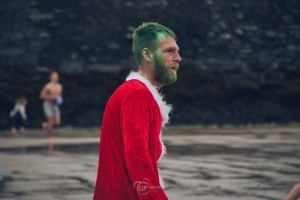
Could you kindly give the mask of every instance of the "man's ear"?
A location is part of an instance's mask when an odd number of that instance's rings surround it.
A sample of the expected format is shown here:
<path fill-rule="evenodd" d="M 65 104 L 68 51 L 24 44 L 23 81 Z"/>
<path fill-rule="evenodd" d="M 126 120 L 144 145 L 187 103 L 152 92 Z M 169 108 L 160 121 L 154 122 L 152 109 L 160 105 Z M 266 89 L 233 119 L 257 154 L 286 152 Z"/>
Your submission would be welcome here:
<path fill-rule="evenodd" d="M 152 62 L 152 60 L 153 56 L 151 52 L 148 48 L 144 48 L 142 51 L 143 58 L 144 58 L 146 62 Z"/>

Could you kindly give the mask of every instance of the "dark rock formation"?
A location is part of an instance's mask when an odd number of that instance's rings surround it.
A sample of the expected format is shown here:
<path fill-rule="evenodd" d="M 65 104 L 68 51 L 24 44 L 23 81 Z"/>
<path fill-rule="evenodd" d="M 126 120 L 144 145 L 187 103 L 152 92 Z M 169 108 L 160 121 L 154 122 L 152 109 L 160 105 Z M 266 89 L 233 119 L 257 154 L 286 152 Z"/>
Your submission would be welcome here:
<path fill-rule="evenodd" d="M 224 123 L 258 123 L 275 122 L 282 123 L 300 121 L 300 70 L 299 66 L 300 44 L 300 8 L 298 0 L 278 0 L 242 1 L 235 0 L 221 1 L 208 0 L 188 2 L 180 0 L 155 0 L 148 2 L 133 0 L 128 1 L 114 0 L 78 0 L 72 1 L 2 0 L 0 10 L 0 100 L 0 128 L 7 127 L 9 119 L 7 115 L 17 97 L 24 95 L 29 99 L 28 111 L 30 127 L 39 127 L 43 117 L 40 101 L 38 97 L 40 89 L 46 81 L 51 70 L 58 70 L 61 74 L 61 80 L 64 86 L 65 103 L 62 108 L 64 125 L 83 126 L 98 126 L 107 100 L 112 92 L 124 79 L 130 70 L 136 66 L 131 51 L 131 34 L 135 27 L 144 21 L 157 21 L 170 27 L 176 32 L 183 59 L 178 82 L 174 85 L 163 89 L 168 100 L 174 104 L 174 113 L 172 117 L 174 123 Z"/>

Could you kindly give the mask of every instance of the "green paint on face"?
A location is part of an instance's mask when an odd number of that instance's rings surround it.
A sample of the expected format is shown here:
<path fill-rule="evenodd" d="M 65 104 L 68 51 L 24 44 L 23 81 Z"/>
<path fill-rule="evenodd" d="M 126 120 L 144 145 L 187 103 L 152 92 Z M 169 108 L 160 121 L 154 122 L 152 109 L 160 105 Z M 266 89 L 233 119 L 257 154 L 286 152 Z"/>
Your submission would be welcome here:
<path fill-rule="evenodd" d="M 177 79 L 177 75 L 176 73 L 174 74 L 168 70 L 167 66 L 164 63 L 161 54 L 162 53 L 158 51 L 158 52 L 154 54 L 154 58 L 155 72 L 155 77 L 157 81 L 166 85 L 169 85 L 174 83 Z"/>

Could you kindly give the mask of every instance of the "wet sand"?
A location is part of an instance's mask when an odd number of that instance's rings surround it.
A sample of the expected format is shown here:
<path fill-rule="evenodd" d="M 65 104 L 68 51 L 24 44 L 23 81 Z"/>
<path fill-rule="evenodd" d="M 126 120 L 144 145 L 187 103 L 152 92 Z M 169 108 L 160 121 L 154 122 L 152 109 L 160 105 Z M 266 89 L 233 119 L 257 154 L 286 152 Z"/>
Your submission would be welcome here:
<path fill-rule="evenodd" d="M 202 199 L 209 200 L 233 200 L 237 199 L 252 200 L 273 200 L 282 199 L 295 183 L 300 181 L 300 148 L 299 144 L 300 138 L 300 125 L 290 126 L 229 127 L 220 128 L 216 127 L 186 126 L 170 127 L 164 134 L 164 140 L 168 150 L 167 158 L 160 163 L 160 171 L 167 184 L 166 191 L 170 199 L 175 200 L 183 199 L 190 200 Z M 97 170 L 99 141 L 97 129 L 81 130 L 71 130 L 57 130 L 56 144 L 53 151 L 48 153 L 46 137 L 38 131 L 27 132 L 27 136 L 11 137 L 1 132 L 0 137 L 0 170 L 4 176 L 0 189 L 0 200 L 12 200 L 16 199 L 25 200 L 75 200 L 92 199 Z"/>

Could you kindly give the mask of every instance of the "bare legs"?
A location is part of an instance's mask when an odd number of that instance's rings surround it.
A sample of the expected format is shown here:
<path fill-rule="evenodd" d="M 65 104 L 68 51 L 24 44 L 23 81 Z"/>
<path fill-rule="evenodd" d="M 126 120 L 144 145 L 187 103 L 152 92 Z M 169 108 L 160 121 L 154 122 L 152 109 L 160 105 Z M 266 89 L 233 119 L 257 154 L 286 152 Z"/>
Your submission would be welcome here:
<path fill-rule="evenodd" d="M 48 118 L 47 122 L 43 122 L 42 125 L 43 130 L 47 133 L 48 139 L 48 151 L 51 152 L 52 152 L 54 144 L 54 140 L 52 136 L 52 130 L 53 126 L 56 126 L 60 124 L 60 120 L 56 118 L 52 117 L 48 117 Z"/>
<path fill-rule="evenodd" d="M 12 127 L 10 131 L 13 136 L 16 136 L 17 132 L 16 128 L 14 127 Z"/>
<path fill-rule="evenodd" d="M 18 129 L 15 127 L 11 127 L 10 131 L 13 136 L 16 136 L 18 131 Z M 25 128 L 24 127 L 20 127 L 19 129 L 20 134 L 23 135 L 25 134 Z"/>

